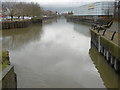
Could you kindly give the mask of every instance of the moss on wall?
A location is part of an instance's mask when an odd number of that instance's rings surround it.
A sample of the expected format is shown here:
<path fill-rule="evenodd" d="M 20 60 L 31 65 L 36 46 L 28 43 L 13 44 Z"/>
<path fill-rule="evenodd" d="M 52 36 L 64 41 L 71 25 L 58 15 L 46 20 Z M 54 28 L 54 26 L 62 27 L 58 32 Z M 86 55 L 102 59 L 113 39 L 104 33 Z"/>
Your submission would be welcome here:
<path fill-rule="evenodd" d="M 0 81 L 1 87 L 0 87 L 2 90 L 6 89 L 4 90 L 9 90 L 11 88 L 17 90 L 17 76 L 15 72 L 14 71 L 14 66 L 10 65 L 9 56 L 9 52 L 7 51 L 2 51 L 4 52 L 0 52 L 0 71 L 2 71 L 1 80 Z"/>
<path fill-rule="evenodd" d="M 0 63 L 0 70 L 4 69 L 5 68 L 9 65 L 10 65 L 9 56 L 9 52 L 8 51 L 4 51 L 0 53 L 0 60 L 1 58 Z"/>
<path fill-rule="evenodd" d="M 102 36 L 100 38 L 101 45 L 106 49 L 114 56 L 119 60 L 120 60 L 120 54 L 119 56 L 120 52 L 120 46 L 109 40 Z"/>
<path fill-rule="evenodd" d="M 120 52 L 120 46 L 114 42 L 104 36 L 103 37 L 101 33 L 97 33 L 97 31 L 95 30 L 90 29 L 91 31 L 91 38 L 94 39 L 95 42 L 98 42 L 98 36 L 100 36 L 100 44 L 108 51 L 120 61 L 120 54 L 119 56 Z M 106 31 L 106 33 L 107 33 L 107 32 Z"/>

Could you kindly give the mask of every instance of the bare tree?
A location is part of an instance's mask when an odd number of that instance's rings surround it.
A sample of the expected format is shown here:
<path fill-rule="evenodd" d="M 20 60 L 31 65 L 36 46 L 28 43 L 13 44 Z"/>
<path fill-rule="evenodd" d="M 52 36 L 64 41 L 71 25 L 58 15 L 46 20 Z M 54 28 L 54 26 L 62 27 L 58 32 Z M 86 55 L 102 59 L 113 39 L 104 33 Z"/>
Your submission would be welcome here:
<path fill-rule="evenodd" d="M 22 2 L 19 2 L 21 3 L 16 3 L 18 4 L 14 5 L 14 8 L 16 8 L 16 15 L 18 18 L 19 20 L 21 15 L 22 15 L 23 8 L 22 5 L 23 7 Z"/>
<path fill-rule="evenodd" d="M 24 20 L 24 16 L 30 16 L 34 17 L 37 16 L 41 16 L 41 11 L 42 11 L 40 6 L 38 5 L 40 4 L 34 3 L 26 3 L 22 2 L 18 3 L 13 7 L 16 8 L 16 12 L 18 17 L 22 16 Z"/>
<path fill-rule="evenodd" d="M 27 14 L 27 12 L 29 12 L 28 8 L 28 4 L 27 4 L 23 2 L 19 2 L 21 3 L 16 3 L 18 4 L 14 5 L 14 8 L 16 8 L 16 17 L 17 15 L 19 19 L 21 15 L 22 16 L 24 20 L 24 16 L 28 15 Z"/>
<path fill-rule="evenodd" d="M 7 16 L 8 14 L 11 18 L 12 21 L 14 16 L 15 16 L 16 12 L 15 7 L 14 9 L 13 5 L 9 7 L 6 7 L 7 11 L 6 12 Z"/>
<path fill-rule="evenodd" d="M 33 17 L 38 16 L 36 17 L 40 17 L 42 14 L 42 8 L 38 5 L 40 4 L 35 3 L 31 3 L 30 5 L 31 13 L 30 15 Z"/>
<path fill-rule="evenodd" d="M 3 10 L 5 14 L 11 17 L 11 20 L 13 20 L 13 17 L 16 16 L 18 17 L 18 19 L 22 16 L 24 20 L 25 15 L 26 16 L 37 17 L 41 17 L 42 15 L 42 9 L 39 4 L 35 3 L 31 2 L 33 3 L 18 2 L 14 3 L 16 2 L 4 2 L 3 6 Z"/>
<path fill-rule="evenodd" d="M 15 8 L 13 7 L 16 3 L 17 0 L 4 0 L 2 3 L 2 14 L 3 14 L 7 15 L 11 17 L 11 20 L 13 20 L 13 16 L 15 16 L 16 12 Z"/>

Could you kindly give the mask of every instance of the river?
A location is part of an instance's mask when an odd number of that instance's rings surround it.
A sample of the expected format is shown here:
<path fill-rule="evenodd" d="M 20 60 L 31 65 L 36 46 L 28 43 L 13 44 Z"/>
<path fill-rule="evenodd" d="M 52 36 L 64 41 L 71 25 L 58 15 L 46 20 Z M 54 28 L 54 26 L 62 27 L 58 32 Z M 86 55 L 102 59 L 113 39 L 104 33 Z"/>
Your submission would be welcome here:
<path fill-rule="evenodd" d="M 67 22 L 66 19 L 58 19 L 54 21 L 49 23 L 43 23 L 42 25 L 38 24 L 34 24 L 29 27 L 25 28 L 17 29 L 5 30 L 1 33 L 3 33 L 3 50 L 9 50 L 10 54 L 10 59 L 11 63 L 15 66 L 15 71 L 17 75 L 18 84 L 18 88 L 105 88 L 106 86 L 105 82 L 104 81 L 100 75 L 101 75 L 98 71 L 98 70 L 95 66 L 94 61 L 92 61 L 89 54 L 90 44 L 90 35 L 89 26 L 83 24 L 77 23 Z"/>

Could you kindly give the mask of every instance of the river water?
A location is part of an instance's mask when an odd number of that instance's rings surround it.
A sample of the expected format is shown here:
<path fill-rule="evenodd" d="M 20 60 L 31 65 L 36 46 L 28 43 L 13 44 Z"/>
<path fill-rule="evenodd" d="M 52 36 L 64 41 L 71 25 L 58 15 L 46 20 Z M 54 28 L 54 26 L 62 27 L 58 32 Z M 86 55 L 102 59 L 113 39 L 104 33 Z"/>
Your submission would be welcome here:
<path fill-rule="evenodd" d="M 5 30 L 3 32 L 3 49 L 5 50 L 9 50 L 10 54 L 11 63 L 15 66 L 15 71 L 17 75 L 18 84 L 18 88 L 102 88 L 106 87 L 106 85 L 100 74 L 95 66 L 93 61 L 91 59 L 89 54 L 90 44 L 90 35 L 89 26 L 83 24 L 79 24 L 70 22 L 66 22 L 66 20 L 64 19 L 58 19 L 54 21 L 47 23 L 43 23 L 42 25 L 38 24 L 31 25 L 30 27 L 26 28 L 17 29 Z"/>

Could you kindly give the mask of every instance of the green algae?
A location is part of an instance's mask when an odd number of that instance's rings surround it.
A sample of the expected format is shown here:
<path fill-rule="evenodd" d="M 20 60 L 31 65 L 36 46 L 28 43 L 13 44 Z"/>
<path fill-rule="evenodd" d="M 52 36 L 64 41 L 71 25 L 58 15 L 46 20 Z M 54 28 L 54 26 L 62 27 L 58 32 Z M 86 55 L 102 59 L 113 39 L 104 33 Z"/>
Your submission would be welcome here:
<path fill-rule="evenodd" d="M 0 52 L 0 71 L 10 65 L 9 56 L 9 52 L 7 51 L 2 51 L 4 52 Z"/>

